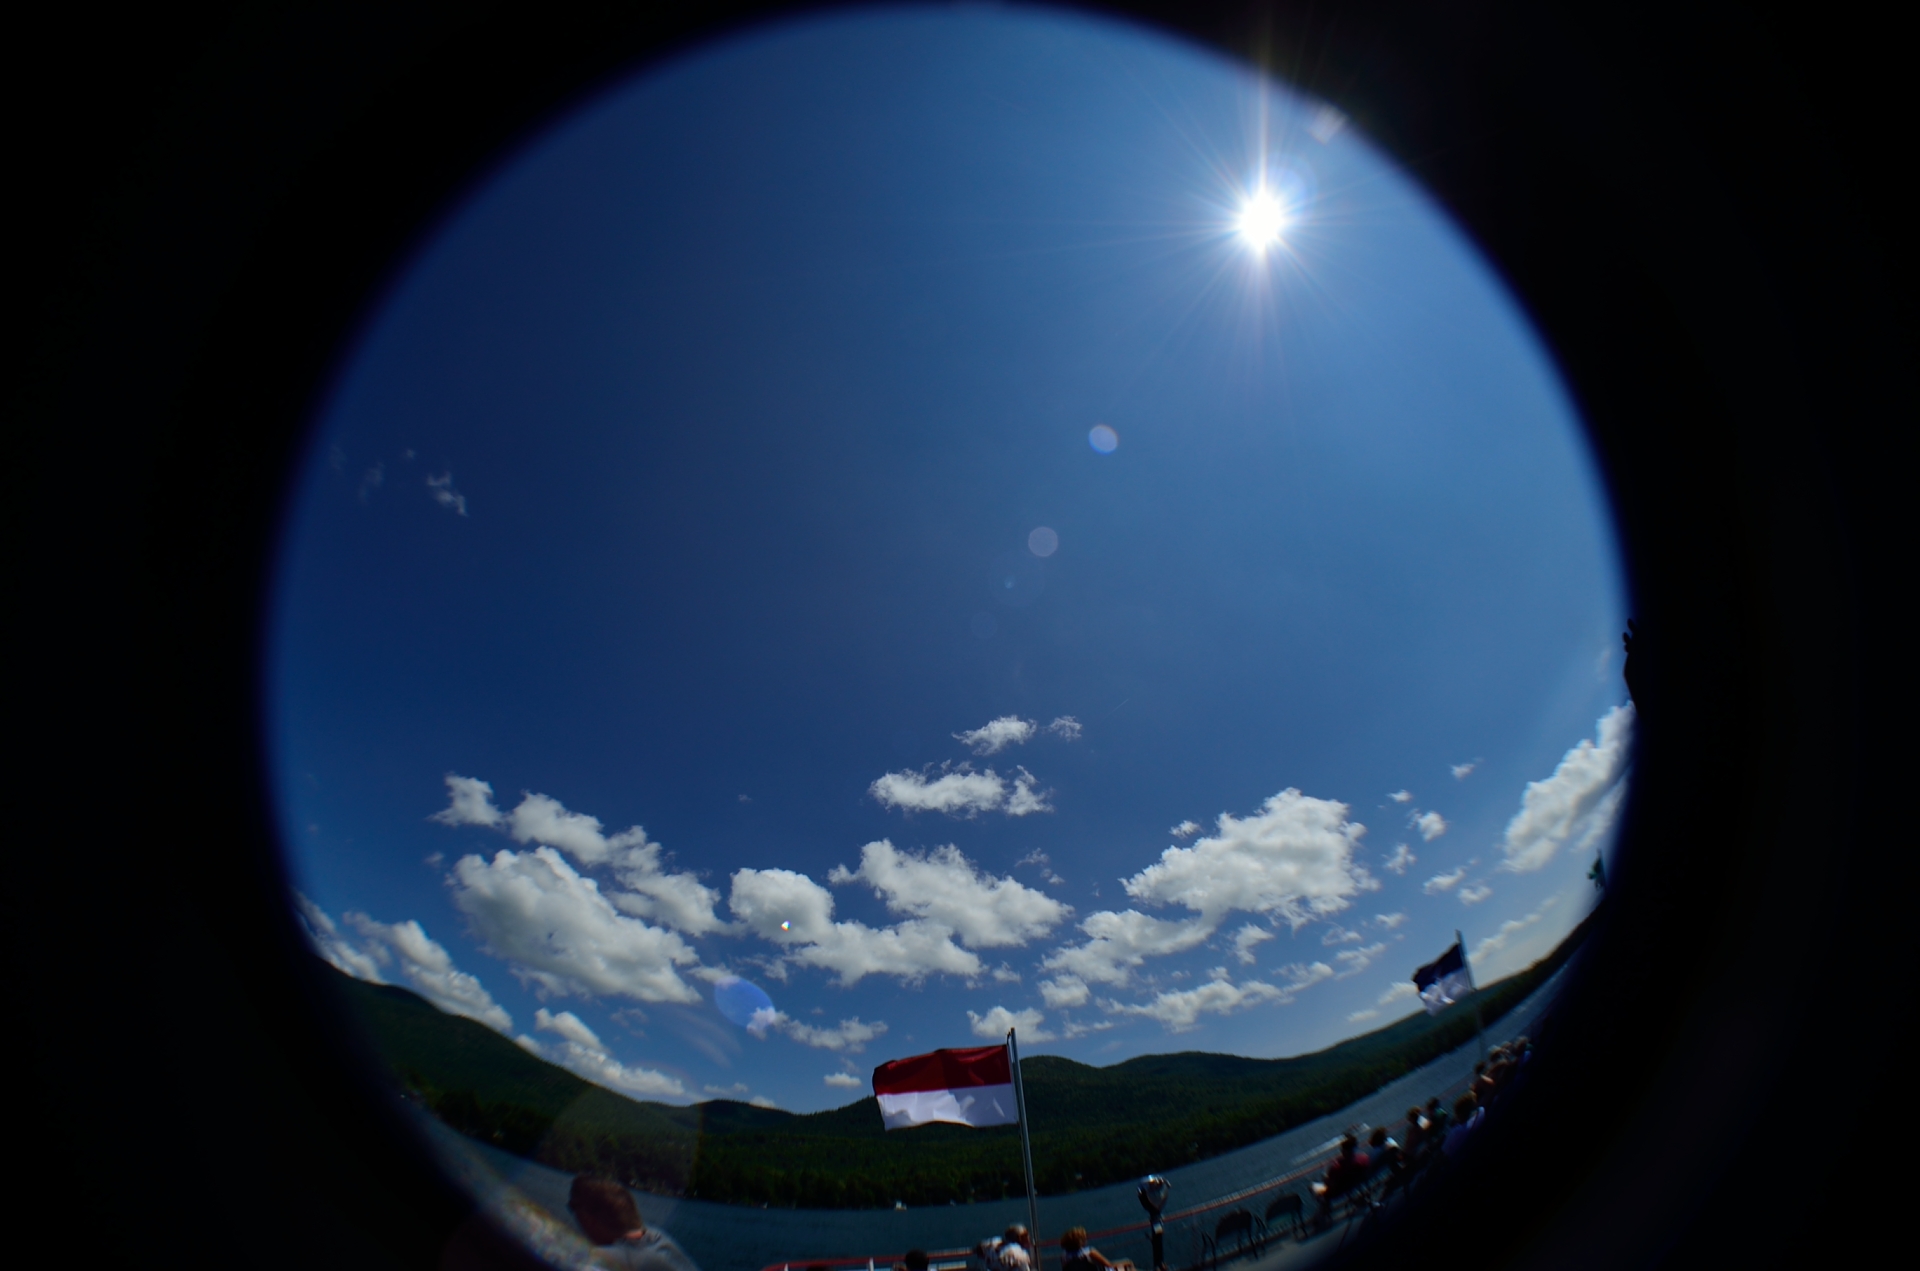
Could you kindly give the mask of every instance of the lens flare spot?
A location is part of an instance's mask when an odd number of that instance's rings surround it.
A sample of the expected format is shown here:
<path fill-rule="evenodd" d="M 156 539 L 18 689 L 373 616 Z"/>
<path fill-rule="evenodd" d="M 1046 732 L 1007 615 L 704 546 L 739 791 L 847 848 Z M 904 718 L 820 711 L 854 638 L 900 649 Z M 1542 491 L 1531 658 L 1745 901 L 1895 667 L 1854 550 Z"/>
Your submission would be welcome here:
<path fill-rule="evenodd" d="M 1049 527 L 1041 526 L 1031 531 L 1027 539 L 1029 550 L 1037 557 L 1051 557 L 1059 548 L 1059 537 L 1056 531 Z"/>
<path fill-rule="evenodd" d="M 1090 446 L 1096 451 L 1102 454 L 1110 454 L 1117 448 L 1119 441 L 1116 431 L 1108 425 L 1098 424 L 1089 431 L 1088 438 Z"/>

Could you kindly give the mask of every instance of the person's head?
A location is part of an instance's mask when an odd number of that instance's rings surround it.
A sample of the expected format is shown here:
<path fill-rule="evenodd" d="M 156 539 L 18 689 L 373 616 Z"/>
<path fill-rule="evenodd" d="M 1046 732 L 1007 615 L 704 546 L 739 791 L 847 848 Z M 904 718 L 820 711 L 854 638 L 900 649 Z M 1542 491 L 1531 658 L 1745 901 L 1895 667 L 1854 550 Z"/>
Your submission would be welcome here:
<path fill-rule="evenodd" d="M 1417 1126 L 1423 1117 L 1419 1107 L 1413 1107 L 1408 1110 L 1406 1118 L 1409 1124 Z"/>
<path fill-rule="evenodd" d="M 1438 1111 L 1441 1107 L 1441 1099 L 1437 1096 L 1430 1099 L 1427 1105 L 1428 1112 Z"/>
<path fill-rule="evenodd" d="M 1385 1127 L 1379 1127 L 1374 1130 L 1369 1139 L 1369 1146 L 1376 1150 L 1384 1147 L 1389 1137 Z"/>
<path fill-rule="evenodd" d="M 1485 1072 L 1487 1065 L 1484 1061 L 1478 1061 L 1473 1066 L 1473 1071 L 1476 1077 L 1481 1075 Z"/>
<path fill-rule="evenodd" d="M 1002 1236 L 1005 1242 L 1018 1244 L 1024 1246 L 1029 1246 L 1032 1241 L 1031 1234 L 1026 1226 L 1016 1223 L 1008 1227 Z"/>
<path fill-rule="evenodd" d="M 596 1245 L 612 1244 L 631 1233 L 644 1230 L 644 1224 L 632 1195 L 622 1184 L 610 1179 L 583 1174 L 573 1178 L 568 1204 L 588 1239 Z"/>
<path fill-rule="evenodd" d="M 1477 1098 L 1469 1092 L 1462 1095 L 1456 1100 L 1453 1111 L 1456 1119 L 1464 1120 L 1470 1118 L 1477 1107 Z"/>
<path fill-rule="evenodd" d="M 1358 1142 L 1355 1136 L 1350 1133 L 1341 1138 L 1340 1151 L 1342 1157 L 1352 1157 L 1357 1150 Z"/>
<path fill-rule="evenodd" d="M 903 1256 L 902 1265 L 909 1271 L 928 1271 L 929 1263 L 929 1256 L 926 1251 L 919 1249 L 911 1249 Z"/>
<path fill-rule="evenodd" d="M 1087 1229 L 1079 1225 L 1065 1230 L 1060 1239 L 1060 1246 L 1063 1252 L 1070 1255 L 1077 1253 L 1086 1247 L 1088 1236 Z"/>

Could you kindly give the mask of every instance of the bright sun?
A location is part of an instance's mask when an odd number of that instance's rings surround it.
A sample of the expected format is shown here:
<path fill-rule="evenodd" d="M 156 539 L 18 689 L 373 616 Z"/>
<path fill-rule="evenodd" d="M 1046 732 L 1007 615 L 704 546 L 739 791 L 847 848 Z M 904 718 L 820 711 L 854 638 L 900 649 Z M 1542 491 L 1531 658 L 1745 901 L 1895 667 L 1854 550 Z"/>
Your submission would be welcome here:
<path fill-rule="evenodd" d="M 1279 200 L 1267 189 L 1261 188 L 1250 196 L 1242 208 L 1238 222 L 1238 231 L 1255 251 L 1262 252 L 1279 240 L 1286 218 Z"/>

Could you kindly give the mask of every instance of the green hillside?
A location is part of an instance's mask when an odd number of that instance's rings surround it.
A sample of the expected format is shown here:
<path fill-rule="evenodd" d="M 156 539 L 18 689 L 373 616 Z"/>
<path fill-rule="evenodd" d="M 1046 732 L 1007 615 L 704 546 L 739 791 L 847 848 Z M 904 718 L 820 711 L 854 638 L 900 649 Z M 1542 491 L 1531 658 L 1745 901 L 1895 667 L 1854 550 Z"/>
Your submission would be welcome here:
<path fill-rule="evenodd" d="M 366 1021 L 376 1046 L 408 1089 L 454 1128 L 562 1169 L 603 1171 L 647 1190 L 743 1204 L 862 1207 L 996 1198 L 1021 1192 L 1017 1131 L 939 1125 L 886 1134 L 873 1098 L 807 1116 L 722 1100 L 679 1108 L 626 1098 L 572 1075 L 477 1022 L 445 1014 L 407 990 L 340 977 L 341 987 Z M 1038 1187 L 1048 1195 L 1107 1184 L 1228 1151 L 1337 1110 L 1472 1038 L 1474 1013 L 1456 1009 L 1433 1018 L 1422 1013 L 1311 1055 L 1269 1060 L 1196 1052 L 1144 1056 L 1103 1068 L 1049 1055 L 1023 1059 Z M 1489 1022 L 1515 1005 L 1564 962 L 1585 932 L 1584 923 L 1554 953 L 1526 971 L 1482 989 L 1480 1009 Z"/>

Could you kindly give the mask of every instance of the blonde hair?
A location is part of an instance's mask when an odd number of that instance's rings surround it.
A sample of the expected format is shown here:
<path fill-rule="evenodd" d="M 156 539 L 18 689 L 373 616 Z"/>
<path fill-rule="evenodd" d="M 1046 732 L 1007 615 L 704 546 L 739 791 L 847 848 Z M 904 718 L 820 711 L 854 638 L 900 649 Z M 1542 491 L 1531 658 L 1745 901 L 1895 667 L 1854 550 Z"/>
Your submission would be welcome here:
<path fill-rule="evenodd" d="M 1087 1243 L 1088 1235 L 1086 1228 L 1079 1225 L 1066 1230 L 1060 1238 L 1060 1245 L 1063 1251 L 1068 1252 L 1077 1251 L 1085 1247 Z"/>

